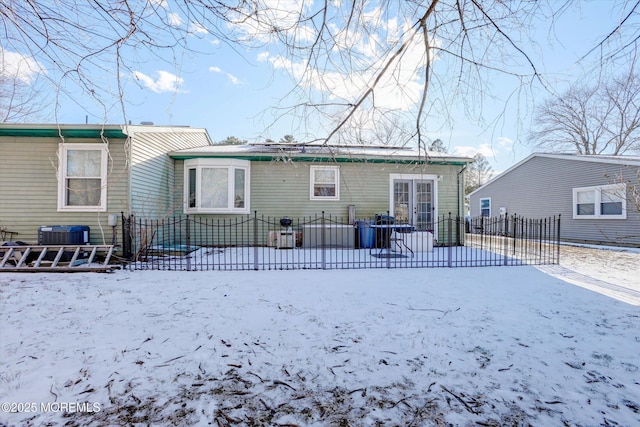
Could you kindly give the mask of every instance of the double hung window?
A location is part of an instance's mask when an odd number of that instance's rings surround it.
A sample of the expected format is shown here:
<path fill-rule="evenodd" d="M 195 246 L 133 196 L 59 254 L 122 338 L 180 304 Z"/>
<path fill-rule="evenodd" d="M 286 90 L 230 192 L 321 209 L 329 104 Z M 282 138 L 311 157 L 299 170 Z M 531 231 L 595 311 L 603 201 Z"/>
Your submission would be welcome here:
<path fill-rule="evenodd" d="M 310 166 L 310 200 L 340 200 L 340 181 L 339 166 Z"/>
<path fill-rule="evenodd" d="M 59 144 L 58 211 L 75 211 L 80 212 L 87 211 L 102 212 L 107 210 L 107 177 L 108 155 L 106 144 Z"/>
<path fill-rule="evenodd" d="M 491 217 L 491 198 L 484 198 L 480 199 L 480 212 L 482 217 Z"/>

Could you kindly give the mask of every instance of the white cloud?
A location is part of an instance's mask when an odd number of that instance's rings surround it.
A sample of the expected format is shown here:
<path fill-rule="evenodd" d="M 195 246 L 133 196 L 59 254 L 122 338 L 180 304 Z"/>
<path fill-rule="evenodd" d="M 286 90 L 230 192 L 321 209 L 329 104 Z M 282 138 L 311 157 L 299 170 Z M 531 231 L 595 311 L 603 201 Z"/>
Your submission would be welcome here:
<path fill-rule="evenodd" d="M 241 80 L 232 74 L 230 73 L 225 73 L 229 81 L 234 85 L 240 85 L 242 84 Z M 208 68 L 210 72 L 218 73 L 222 73 L 224 72 L 220 67 L 214 66 L 212 66 Z"/>
<path fill-rule="evenodd" d="M 491 144 L 483 143 L 477 146 L 454 146 L 454 154 L 468 157 L 472 157 L 479 153 L 483 155 L 486 158 L 493 158 L 495 154 L 494 149 L 489 145 Z"/>
<path fill-rule="evenodd" d="M 22 55 L 22 54 L 5 50 L 0 47 L 0 76 L 6 77 L 12 79 L 16 79 L 26 84 L 30 84 L 36 78 L 38 74 L 45 74 L 46 72 L 42 66 L 37 61 L 30 57 Z"/>
<path fill-rule="evenodd" d="M 250 9 L 238 14 L 236 22 L 231 25 L 236 30 L 246 35 L 248 39 L 261 41 L 267 43 L 276 40 L 279 36 L 274 31 L 275 28 L 279 33 L 285 33 L 287 37 L 308 41 L 315 34 L 313 30 L 301 25 L 301 14 L 309 10 L 312 6 L 313 2 L 302 0 L 269 0 L 258 6 L 259 11 L 259 15 L 258 19 L 252 19 L 254 10 Z M 254 3 L 248 3 L 247 8 L 253 7 Z"/>
<path fill-rule="evenodd" d="M 183 21 L 181 17 L 176 13 L 169 13 L 168 16 L 169 24 L 173 27 L 180 27 L 183 23 Z"/>
<path fill-rule="evenodd" d="M 496 141 L 499 146 L 506 149 L 510 149 L 513 145 L 514 141 L 510 138 L 506 137 L 498 137 Z"/>
<path fill-rule="evenodd" d="M 184 84 L 184 79 L 166 71 L 160 70 L 156 72 L 158 78 L 154 80 L 153 78 L 138 71 L 134 71 L 134 77 L 146 87 L 157 93 L 169 92 L 180 93 L 185 92 L 179 88 Z"/>
<path fill-rule="evenodd" d="M 168 6 L 167 0 L 147 0 L 149 1 L 147 2 L 156 7 L 161 7 L 165 9 L 169 7 Z"/>
<path fill-rule="evenodd" d="M 204 35 L 209 34 L 209 32 L 204 26 L 199 23 L 195 22 L 196 23 L 191 23 L 190 26 L 189 32 L 192 34 Z M 217 44 L 213 41 L 212 42 L 213 44 Z M 218 43 L 220 42 L 216 40 Z"/>
<path fill-rule="evenodd" d="M 302 62 L 296 63 L 282 56 L 274 56 L 262 52 L 258 57 L 258 61 L 269 61 L 275 69 L 286 69 L 297 79 L 305 79 L 304 85 L 327 94 L 332 99 L 341 99 L 353 102 L 367 90 L 375 79 L 382 65 L 381 63 L 376 64 L 361 73 L 353 72 L 347 75 L 338 71 L 322 71 L 314 69 L 308 69 L 306 63 Z M 424 55 L 413 51 L 417 48 L 413 46 L 409 51 L 402 63 L 396 70 L 386 75 L 378 82 L 374 91 L 375 106 L 383 108 L 407 111 L 416 105 L 420 98 L 423 88 L 422 75 L 415 72 L 424 61 Z"/>
<path fill-rule="evenodd" d="M 410 23 L 400 22 L 396 16 L 388 17 L 382 8 L 374 8 L 364 14 L 364 24 L 370 28 L 377 28 L 376 32 L 347 30 L 329 22 L 333 36 L 336 62 L 331 63 L 336 66 L 331 70 L 311 69 L 305 61 L 293 62 L 284 56 L 270 54 L 265 52 L 258 55 L 258 61 L 269 61 L 275 69 L 285 69 L 296 79 L 305 79 L 300 83 L 305 87 L 313 89 L 333 100 L 339 99 L 350 103 L 354 102 L 368 90 L 376 79 L 390 57 L 388 52 L 396 51 L 400 46 L 398 35 L 412 31 Z M 375 107 L 404 111 L 409 111 L 417 105 L 421 97 L 424 86 L 424 68 L 426 57 L 423 43 L 419 36 L 405 48 L 404 52 L 376 84 L 371 102 L 375 102 Z M 314 37 L 311 31 L 306 35 L 307 29 L 295 28 L 293 33 L 287 33 L 288 37 L 297 39 L 304 33 L 309 40 Z M 340 61 L 344 52 L 351 52 L 342 64 Z M 289 14 L 298 13 L 299 9 L 291 8 Z M 287 15 L 284 20 L 292 18 Z"/>
<path fill-rule="evenodd" d="M 229 73 L 227 73 L 227 77 L 232 84 L 236 85 L 240 85 L 241 83 L 241 82 L 238 78 L 233 75 Z"/>

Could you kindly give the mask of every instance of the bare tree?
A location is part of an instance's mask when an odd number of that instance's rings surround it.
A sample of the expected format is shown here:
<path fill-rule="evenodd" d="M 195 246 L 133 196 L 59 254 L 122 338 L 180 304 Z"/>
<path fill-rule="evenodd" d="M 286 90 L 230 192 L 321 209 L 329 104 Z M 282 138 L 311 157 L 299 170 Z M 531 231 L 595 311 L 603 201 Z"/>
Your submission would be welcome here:
<path fill-rule="evenodd" d="M 259 48 L 274 68 L 289 71 L 294 79 L 293 91 L 276 108 L 276 117 L 296 117 L 303 127 L 311 116 L 324 134 L 317 137 L 327 142 L 335 137 L 362 111 L 371 112 L 371 123 L 396 122 L 400 118 L 414 129 L 411 136 L 424 150 L 427 119 L 446 119 L 454 102 L 462 103 L 469 117 L 482 121 L 482 105 L 493 100 L 492 84 L 499 78 L 502 87 L 510 87 L 516 104 L 531 85 L 547 86 L 535 61 L 535 42 L 530 28 L 546 21 L 550 26 L 579 0 L 529 2 L 464 0 L 388 0 L 345 2 L 325 2 L 264 0 L 146 0 L 98 0 L 87 2 L 78 0 L 34 1 L 0 0 L 0 48 L 31 55 L 47 69 L 46 75 L 61 97 L 74 86 L 103 107 L 104 118 L 118 110 L 126 123 L 126 93 L 129 82 L 150 83 L 137 67 L 151 59 L 166 58 L 177 75 L 163 75 L 165 84 L 179 93 L 180 58 L 194 53 L 192 42 L 200 37 L 214 38 L 236 48 Z M 638 36 L 633 24 L 640 1 L 617 0 L 612 7 L 620 8 L 620 16 L 611 33 L 598 42 L 598 49 L 585 54 L 601 64 L 618 61 L 635 48 Z"/>
<path fill-rule="evenodd" d="M 628 195 L 628 200 L 637 213 L 640 214 L 640 168 L 636 175 L 635 179 L 629 180 L 628 183 L 629 192 Z"/>
<path fill-rule="evenodd" d="M 486 158 L 481 153 L 477 153 L 474 157 L 474 161 L 469 166 L 466 170 L 465 177 L 465 193 L 467 195 L 481 186 L 490 180 L 493 174 L 493 170 Z"/>
<path fill-rule="evenodd" d="M 0 122 L 36 122 L 44 115 L 46 95 L 47 91 L 43 90 L 42 80 L 37 77 L 38 71 L 31 69 L 38 66 L 25 59 L 15 55 L 10 59 L 0 47 Z"/>
<path fill-rule="evenodd" d="M 598 154 L 621 155 L 640 151 L 640 78 L 635 75 L 614 79 L 599 86 L 574 85 L 559 97 L 546 100 L 537 111 L 533 131 L 530 138 L 538 147 L 554 152 L 575 152 L 581 154 Z"/>

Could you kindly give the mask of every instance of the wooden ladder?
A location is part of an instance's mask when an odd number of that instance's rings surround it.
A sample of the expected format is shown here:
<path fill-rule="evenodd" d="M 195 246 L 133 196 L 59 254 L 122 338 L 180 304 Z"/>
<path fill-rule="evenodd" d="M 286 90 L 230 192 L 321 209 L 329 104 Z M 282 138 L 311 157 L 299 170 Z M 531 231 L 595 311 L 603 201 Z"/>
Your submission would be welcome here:
<path fill-rule="evenodd" d="M 21 245 L 19 246 L 0 246 L 0 271 L 11 272 L 110 272 L 120 266 L 109 265 L 114 249 L 114 245 Z M 104 261 L 94 262 L 96 255 L 104 256 Z M 48 253 L 56 253 L 53 260 L 45 259 Z M 72 258 L 67 261 L 69 254 Z"/>

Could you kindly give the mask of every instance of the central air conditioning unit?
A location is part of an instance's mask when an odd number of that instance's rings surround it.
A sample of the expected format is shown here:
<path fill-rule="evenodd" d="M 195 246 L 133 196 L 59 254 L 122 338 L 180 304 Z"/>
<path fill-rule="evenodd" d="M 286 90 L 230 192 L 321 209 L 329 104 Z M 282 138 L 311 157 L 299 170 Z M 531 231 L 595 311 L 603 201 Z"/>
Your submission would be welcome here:
<path fill-rule="evenodd" d="M 38 245 L 86 245 L 90 244 L 90 230 L 89 226 L 79 225 L 62 226 L 59 225 L 55 226 L 41 226 L 38 230 Z"/>
<path fill-rule="evenodd" d="M 38 245 L 45 246 L 72 246 L 76 245 L 81 246 L 90 244 L 90 230 L 89 226 L 79 225 L 62 226 L 58 225 L 56 226 L 41 226 L 38 230 Z M 69 261 L 73 258 L 74 250 L 63 251 L 63 253 L 59 260 L 64 262 Z M 46 253 L 44 259 L 50 261 L 55 259 L 57 250 Z M 89 252 L 83 251 L 79 254 L 78 259 L 88 258 Z"/>

